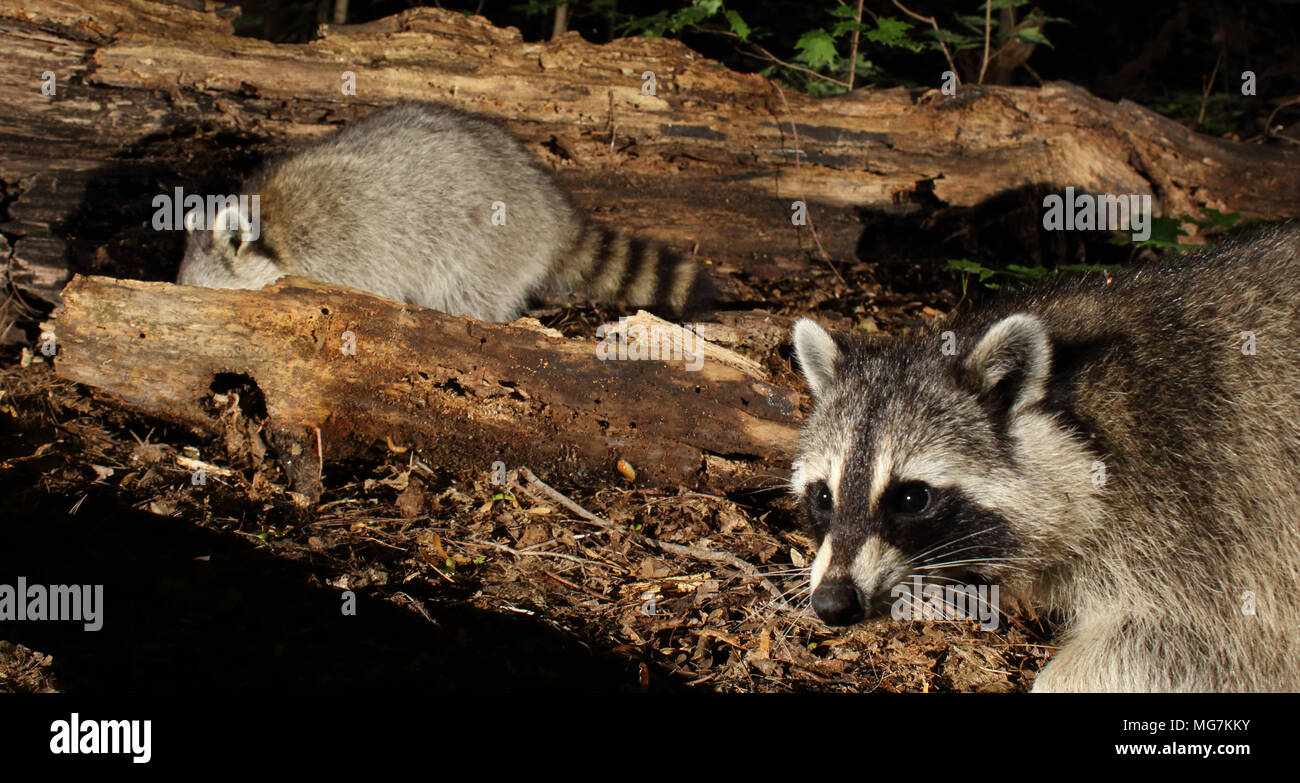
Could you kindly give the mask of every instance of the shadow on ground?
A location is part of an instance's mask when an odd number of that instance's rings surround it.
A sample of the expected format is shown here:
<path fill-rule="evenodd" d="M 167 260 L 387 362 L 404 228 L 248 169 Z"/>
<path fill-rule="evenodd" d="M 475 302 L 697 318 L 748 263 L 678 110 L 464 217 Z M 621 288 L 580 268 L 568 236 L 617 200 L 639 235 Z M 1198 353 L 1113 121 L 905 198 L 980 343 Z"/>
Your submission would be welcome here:
<path fill-rule="evenodd" d="M 14 585 L 20 575 L 30 584 L 104 584 L 103 629 L 87 633 L 79 622 L 0 622 L 0 637 L 53 656 L 53 674 L 61 690 L 77 692 L 254 691 L 415 691 L 548 690 L 616 691 L 636 688 L 636 664 L 612 653 L 590 651 L 579 641 L 527 616 L 508 616 L 457 605 L 430 607 L 434 623 L 387 601 L 358 597 L 356 617 L 342 615 L 340 590 L 314 586 L 308 565 L 275 558 L 238 538 L 116 505 L 108 489 L 91 492 L 72 514 L 73 500 L 31 488 L 35 482 L 11 469 L 0 480 L 0 495 L 8 497 L 0 528 L 0 584 Z"/>

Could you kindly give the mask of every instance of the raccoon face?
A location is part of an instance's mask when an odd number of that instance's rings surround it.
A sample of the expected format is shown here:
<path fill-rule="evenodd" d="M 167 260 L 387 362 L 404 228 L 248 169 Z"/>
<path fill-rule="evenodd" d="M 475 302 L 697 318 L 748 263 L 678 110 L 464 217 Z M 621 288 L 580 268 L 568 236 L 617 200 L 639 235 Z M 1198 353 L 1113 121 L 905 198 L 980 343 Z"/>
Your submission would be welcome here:
<path fill-rule="evenodd" d="M 237 207 L 224 207 L 218 211 L 210 227 L 204 225 L 203 211 L 201 206 L 186 214 L 187 247 L 178 275 L 177 284 L 184 285 L 234 289 L 259 289 L 285 275 L 267 251 L 263 243 L 257 241 L 259 234 L 247 215 Z"/>
<path fill-rule="evenodd" d="M 814 410 L 803 431 L 792 481 L 819 549 L 811 570 L 813 608 L 828 625 L 849 625 L 887 611 L 898 599 L 893 587 L 919 578 L 924 585 L 995 584 L 1014 591 L 1028 586 L 1035 572 L 1056 565 L 1084 529 L 1071 530 L 1072 519 L 1094 511 L 1080 507 L 1096 494 L 1089 474 L 1094 458 L 1079 436 L 1044 407 L 1053 354 L 1045 325 L 1035 316 L 1017 313 L 990 326 L 968 350 L 945 355 L 939 337 L 871 346 L 838 342 L 810 319 L 799 320 L 792 332 L 796 356 L 814 398 Z"/>

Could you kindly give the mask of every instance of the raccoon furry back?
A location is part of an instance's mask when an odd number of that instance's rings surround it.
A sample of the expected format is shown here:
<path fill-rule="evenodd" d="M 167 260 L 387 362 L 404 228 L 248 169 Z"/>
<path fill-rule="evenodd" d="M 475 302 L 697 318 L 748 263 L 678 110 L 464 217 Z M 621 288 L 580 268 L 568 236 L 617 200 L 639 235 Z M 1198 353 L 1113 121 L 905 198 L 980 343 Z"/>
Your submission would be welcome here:
<path fill-rule="evenodd" d="M 284 275 L 297 274 L 351 286 L 392 299 L 500 323 L 518 317 L 534 295 L 584 293 L 595 299 L 686 314 L 706 307 L 713 292 L 703 268 L 668 251 L 586 223 L 547 173 L 537 166 L 514 138 L 494 124 L 445 106 L 410 102 L 377 111 L 321 141 L 266 165 L 241 191 L 260 197 L 260 216 L 226 209 L 208 226 L 187 215 L 188 244 L 178 277 L 179 284 L 227 288 L 259 288 Z"/>
<path fill-rule="evenodd" d="M 1300 691 L 1300 229 L 1291 225 L 1134 271 L 1051 283 L 976 313 L 958 330 L 955 353 L 939 334 L 874 344 L 833 338 L 808 319 L 795 325 L 796 354 L 814 396 L 815 408 L 803 433 L 792 484 L 808 510 L 820 547 L 813 569 L 813 605 L 825 619 L 842 624 L 880 613 L 882 592 L 914 574 L 995 584 L 1025 592 L 1067 615 L 1063 642 L 1036 679 L 1034 691 Z"/>

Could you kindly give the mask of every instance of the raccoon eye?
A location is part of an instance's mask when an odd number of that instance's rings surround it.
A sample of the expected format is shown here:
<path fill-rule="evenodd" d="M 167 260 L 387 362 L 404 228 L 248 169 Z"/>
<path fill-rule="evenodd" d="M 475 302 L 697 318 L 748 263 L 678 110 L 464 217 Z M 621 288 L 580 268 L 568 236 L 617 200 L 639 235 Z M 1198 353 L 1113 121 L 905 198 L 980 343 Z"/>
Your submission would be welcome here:
<path fill-rule="evenodd" d="M 931 506 L 932 493 L 929 487 L 921 482 L 908 482 L 897 486 L 891 494 L 889 505 L 890 511 L 897 514 L 915 515 L 923 513 Z"/>
<path fill-rule="evenodd" d="M 805 500 L 814 531 L 819 535 L 823 535 L 828 528 L 834 512 L 834 501 L 833 496 L 827 484 L 820 481 L 809 486 L 805 495 Z"/>

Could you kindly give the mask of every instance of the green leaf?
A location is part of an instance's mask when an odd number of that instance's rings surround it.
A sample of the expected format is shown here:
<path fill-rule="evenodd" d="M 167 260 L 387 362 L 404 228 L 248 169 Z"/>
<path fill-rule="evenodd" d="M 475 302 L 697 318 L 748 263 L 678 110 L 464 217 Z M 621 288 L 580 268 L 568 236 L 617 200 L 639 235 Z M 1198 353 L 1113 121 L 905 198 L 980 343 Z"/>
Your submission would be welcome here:
<path fill-rule="evenodd" d="M 971 261 L 967 259 L 947 259 L 947 269 L 954 271 L 972 274 L 978 274 L 984 270 L 983 266 L 976 262 Z"/>
<path fill-rule="evenodd" d="M 1044 266 L 1027 267 L 1020 265 L 1010 264 L 1006 266 L 1006 271 L 1016 276 L 1033 280 L 1038 280 L 1044 278 L 1049 274 L 1049 270 Z"/>
<path fill-rule="evenodd" d="M 982 46 L 983 42 L 983 37 L 942 29 L 926 31 L 930 36 L 944 43 L 952 44 L 965 45 L 976 43 Z"/>
<path fill-rule="evenodd" d="M 1032 43 L 1045 45 L 1051 48 L 1055 48 L 1044 35 L 1039 27 L 1029 27 L 1017 30 L 1015 35 L 1022 40 Z"/>
<path fill-rule="evenodd" d="M 815 69 L 822 68 L 833 63 L 837 55 L 834 39 L 824 29 L 818 28 L 805 32 L 796 43 L 794 48 L 800 52 L 795 59 L 804 63 Z"/>
<path fill-rule="evenodd" d="M 983 283 L 997 273 L 996 270 L 990 269 L 976 262 L 971 261 L 967 259 L 949 259 L 947 262 L 947 269 L 965 274 L 972 274 L 977 276 L 979 282 Z"/>
<path fill-rule="evenodd" d="M 1183 233 L 1181 220 L 1165 217 L 1153 217 L 1151 221 L 1150 234 L 1148 240 L 1132 242 L 1138 247 L 1165 248 L 1180 250 L 1193 249 L 1194 245 L 1178 242 Z M 1128 236 L 1131 242 L 1131 232 Z"/>
<path fill-rule="evenodd" d="M 1232 228 L 1240 221 L 1241 217 L 1238 213 L 1225 213 L 1209 208 L 1201 208 L 1201 216 L 1206 219 L 1198 221 L 1188 216 L 1183 216 L 1182 222 L 1191 223 L 1201 228 L 1217 227 Z"/>
<path fill-rule="evenodd" d="M 882 17 L 878 20 L 877 29 L 867 32 L 867 38 L 872 41 L 886 46 L 907 48 L 913 51 L 919 51 L 920 44 L 909 37 L 907 31 L 913 27 L 910 23 L 891 17 Z"/>
<path fill-rule="evenodd" d="M 728 9 L 725 14 L 730 26 L 731 31 L 735 34 L 743 41 L 747 41 L 752 30 L 745 22 L 737 12 Z"/>
<path fill-rule="evenodd" d="M 661 37 L 665 31 L 669 22 L 669 12 L 665 10 L 640 19 L 633 19 L 620 27 L 620 32 L 624 35 L 643 35 L 647 37 Z"/>
<path fill-rule="evenodd" d="M 831 36 L 835 38 L 839 38 L 847 33 L 856 31 L 860 33 L 869 31 L 871 28 L 854 20 L 837 22 L 831 30 Z"/>

